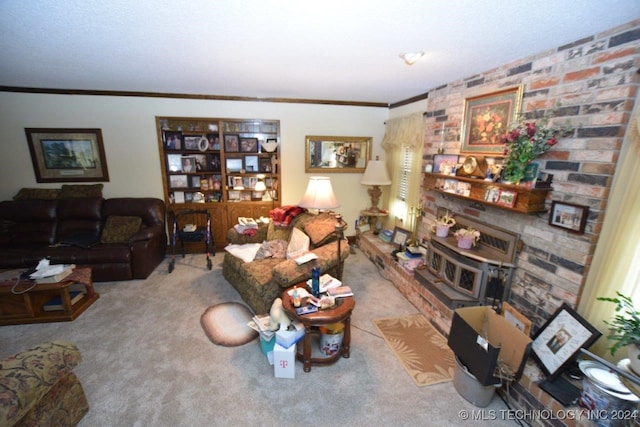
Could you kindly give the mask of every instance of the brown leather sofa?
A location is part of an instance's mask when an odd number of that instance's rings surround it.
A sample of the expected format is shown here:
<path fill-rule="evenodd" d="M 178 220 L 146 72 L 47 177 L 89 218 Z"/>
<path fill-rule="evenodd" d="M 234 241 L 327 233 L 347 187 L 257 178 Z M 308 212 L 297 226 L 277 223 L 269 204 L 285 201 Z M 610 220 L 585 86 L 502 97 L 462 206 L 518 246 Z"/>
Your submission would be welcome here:
<path fill-rule="evenodd" d="M 46 200 L 36 199 L 4 201 L 0 202 L 0 268 L 32 268 L 43 258 L 48 257 L 51 264 L 75 264 L 79 267 L 91 267 L 93 281 L 115 281 L 146 278 L 165 257 L 167 246 L 165 223 L 165 203 L 157 198 L 122 198 L 82 197 Z M 107 239 L 105 227 L 111 230 Z"/>

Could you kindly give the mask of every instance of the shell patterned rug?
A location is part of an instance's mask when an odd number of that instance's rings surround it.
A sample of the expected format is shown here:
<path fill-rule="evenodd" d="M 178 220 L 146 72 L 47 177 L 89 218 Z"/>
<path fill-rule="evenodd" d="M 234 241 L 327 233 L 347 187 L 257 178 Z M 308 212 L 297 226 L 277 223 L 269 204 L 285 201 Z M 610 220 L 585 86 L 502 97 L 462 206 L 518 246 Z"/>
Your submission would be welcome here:
<path fill-rule="evenodd" d="M 230 347 L 243 345 L 257 338 L 258 333 L 246 324 L 252 319 L 252 313 L 249 308 L 242 304 L 234 302 L 227 302 L 208 307 L 201 317 L 201 325 L 205 333 L 214 344 Z"/>
<path fill-rule="evenodd" d="M 374 319 L 373 322 L 391 349 L 414 381 L 416 385 L 420 387 L 445 382 L 452 380 L 455 367 L 455 361 L 453 352 L 448 346 L 447 341 L 429 322 L 422 314 L 414 314 L 399 318 Z"/>

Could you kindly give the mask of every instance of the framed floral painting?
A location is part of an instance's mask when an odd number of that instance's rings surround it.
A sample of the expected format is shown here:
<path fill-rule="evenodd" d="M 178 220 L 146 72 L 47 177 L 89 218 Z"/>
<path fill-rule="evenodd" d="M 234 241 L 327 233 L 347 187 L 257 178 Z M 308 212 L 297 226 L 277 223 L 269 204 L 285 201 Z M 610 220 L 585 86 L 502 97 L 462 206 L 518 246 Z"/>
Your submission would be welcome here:
<path fill-rule="evenodd" d="M 508 129 L 511 123 L 515 121 L 520 112 L 522 99 L 523 87 L 519 86 L 492 93 L 465 99 L 462 133 L 463 137 L 461 148 L 461 154 L 472 154 L 503 155 L 504 147 L 501 141 L 501 137 Z"/>

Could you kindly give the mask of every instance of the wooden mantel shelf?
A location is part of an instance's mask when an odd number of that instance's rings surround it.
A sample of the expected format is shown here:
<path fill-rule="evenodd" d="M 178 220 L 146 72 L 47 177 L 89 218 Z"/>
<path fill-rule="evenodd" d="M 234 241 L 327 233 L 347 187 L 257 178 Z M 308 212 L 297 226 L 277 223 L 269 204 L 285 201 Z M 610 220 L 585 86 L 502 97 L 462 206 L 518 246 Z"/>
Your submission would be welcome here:
<path fill-rule="evenodd" d="M 424 182 L 424 188 L 454 197 L 472 201 L 502 209 L 526 214 L 546 212 L 545 200 L 551 188 L 529 188 L 525 186 L 491 182 L 479 179 L 432 173 L 425 173 Z M 508 205 L 508 200 L 515 195 L 515 202 L 512 207 Z"/>

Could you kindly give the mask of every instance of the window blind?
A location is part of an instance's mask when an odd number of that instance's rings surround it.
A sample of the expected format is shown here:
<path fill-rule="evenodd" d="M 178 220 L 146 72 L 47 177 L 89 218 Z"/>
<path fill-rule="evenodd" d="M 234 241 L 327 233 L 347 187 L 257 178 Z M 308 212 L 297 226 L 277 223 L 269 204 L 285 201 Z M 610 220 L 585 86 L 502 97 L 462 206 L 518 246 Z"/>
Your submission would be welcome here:
<path fill-rule="evenodd" d="M 396 196 L 399 200 L 406 201 L 408 197 L 409 193 L 409 189 L 411 174 L 411 168 L 413 160 L 413 151 L 409 147 L 402 145 L 402 151 L 400 157 L 400 164 L 398 170 L 397 184 L 398 186 Z"/>

